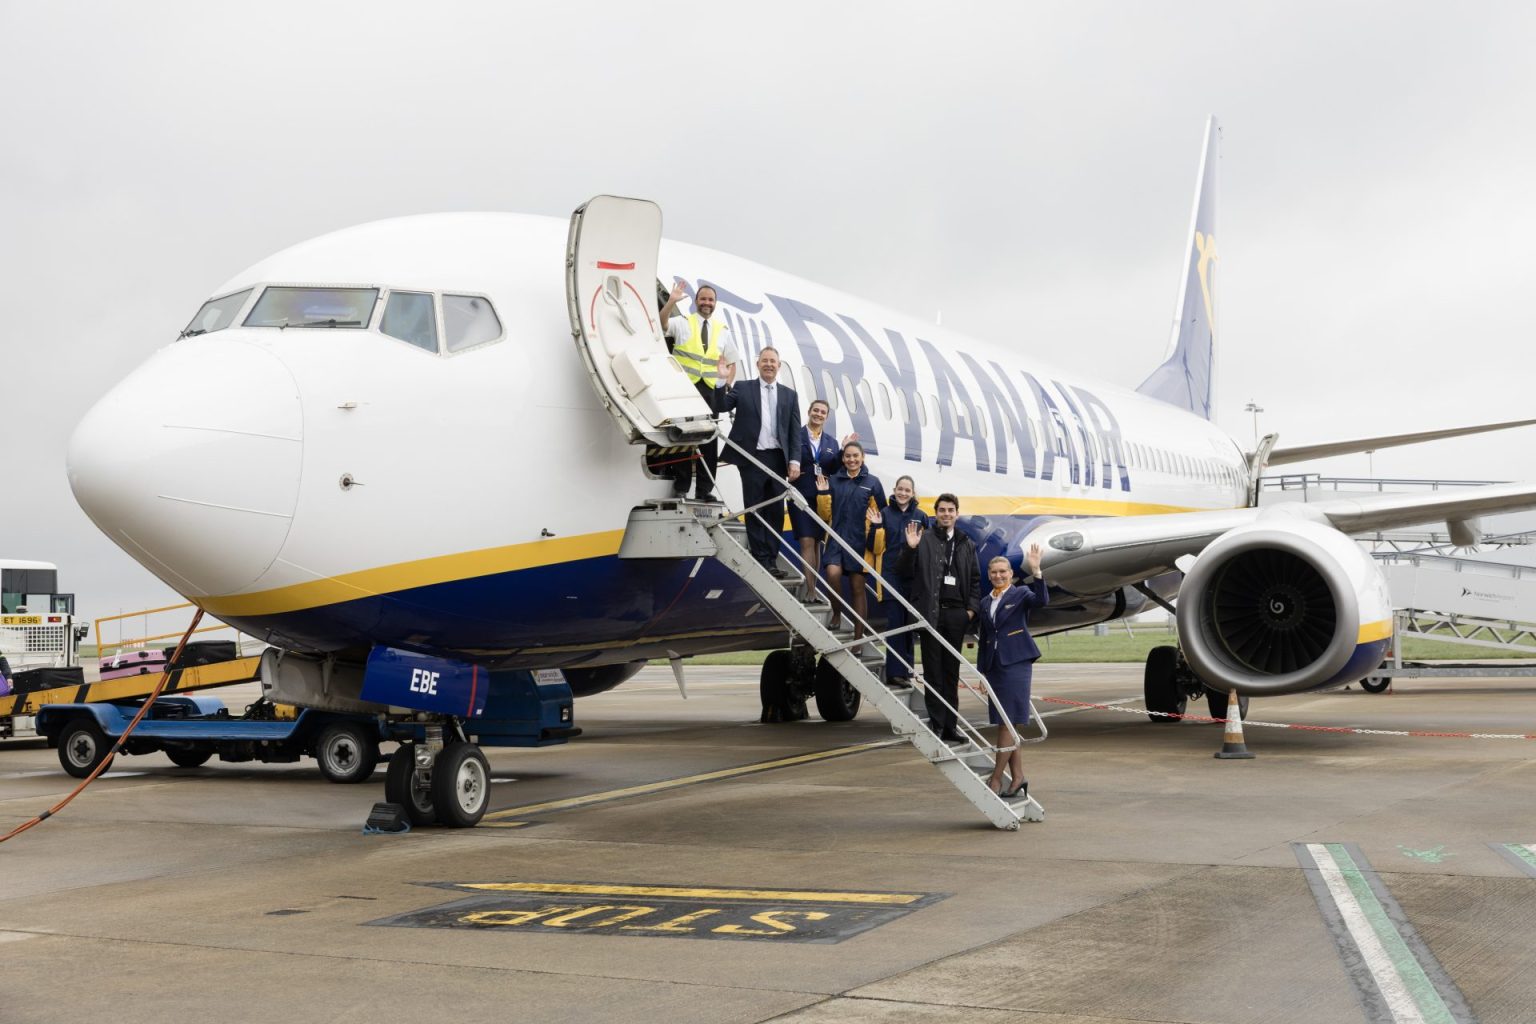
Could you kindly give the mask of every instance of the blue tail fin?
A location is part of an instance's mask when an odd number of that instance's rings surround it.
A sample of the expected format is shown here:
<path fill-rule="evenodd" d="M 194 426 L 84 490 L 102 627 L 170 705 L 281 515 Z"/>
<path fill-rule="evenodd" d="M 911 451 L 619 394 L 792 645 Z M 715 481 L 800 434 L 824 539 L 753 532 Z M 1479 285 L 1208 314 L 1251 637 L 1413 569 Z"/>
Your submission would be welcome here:
<path fill-rule="evenodd" d="M 1214 115 L 1208 120 L 1198 179 L 1183 277 L 1176 309 L 1177 316 L 1165 361 L 1137 388 L 1138 392 L 1188 410 L 1208 419 L 1212 418 L 1215 347 L 1215 303 L 1217 267 L 1216 230 L 1219 129 Z"/>

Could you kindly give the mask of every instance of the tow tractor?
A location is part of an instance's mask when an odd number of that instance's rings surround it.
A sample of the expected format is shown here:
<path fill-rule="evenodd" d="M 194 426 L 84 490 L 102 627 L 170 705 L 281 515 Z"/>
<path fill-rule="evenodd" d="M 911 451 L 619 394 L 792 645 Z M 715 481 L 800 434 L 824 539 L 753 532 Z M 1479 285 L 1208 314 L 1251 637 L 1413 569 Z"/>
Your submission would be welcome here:
<path fill-rule="evenodd" d="M 12 692 L 84 682 L 78 659 L 79 644 L 91 627 L 76 622 L 74 594 L 57 592 L 57 567 L 49 562 L 0 559 L 0 666 Z M 9 694 L 0 687 L 0 740 L 17 734 L 18 725 L 23 736 L 31 732 L 31 718 L 17 722 L 8 708 L 3 707 Z"/>

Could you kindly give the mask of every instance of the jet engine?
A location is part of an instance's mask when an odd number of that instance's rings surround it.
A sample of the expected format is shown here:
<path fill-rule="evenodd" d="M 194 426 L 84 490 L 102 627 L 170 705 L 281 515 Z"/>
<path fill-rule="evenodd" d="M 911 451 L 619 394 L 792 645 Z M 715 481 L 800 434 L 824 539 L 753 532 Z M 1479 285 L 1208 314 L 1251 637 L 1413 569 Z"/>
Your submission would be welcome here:
<path fill-rule="evenodd" d="M 1227 531 L 1205 548 L 1188 572 L 1179 592 L 1177 623 L 1183 654 L 1198 676 L 1212 688 L 1253 696 L 1275 695 L 1326 688 L 1359 679 L 1378 667 L 1392 630 L 1392 606 L 1386 582 L 1373 560 L 1354 541 L 1325 524 L 1293 516 L 1271 516 Z"/>

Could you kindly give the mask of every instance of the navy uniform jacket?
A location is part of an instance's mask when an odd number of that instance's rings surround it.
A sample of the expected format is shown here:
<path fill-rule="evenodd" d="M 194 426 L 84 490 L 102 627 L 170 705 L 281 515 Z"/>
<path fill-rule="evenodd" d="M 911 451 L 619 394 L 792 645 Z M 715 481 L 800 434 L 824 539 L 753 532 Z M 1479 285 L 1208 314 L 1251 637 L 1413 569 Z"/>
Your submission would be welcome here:
<path fill-rule="evenodd" d="M 735 416 L 729 436 L 730 440 L 750 453 L 755 453 L 762 424 L 761 389 L 761 378 L 755 376 L 749 380 L 738 381 L 729 388 L 717 388 L 717 407 L 720 412 L 734 412 Z M 777 400 L 776 436 L 787 463 L 800 461 L 801 448 L 795 433 L 801 428 L 797 393 L 785 384 L 775 381 L 775 393 Z"/>
<path fill-rule="evenodd" d="M 1027 625 L 1028 611 L 1033 608 L 1043 607 L 1048 604 L 1048 593 L 1044 580 L 1037 577 L 1029 587 L 1014 585 L 1004 593 L 994 618 L 989 612 L 992 599 L 990 592 L 982 598 L 978 618 L 980 643 L 977 666 L 983 674 L 1021 662 L 1037 660 L 1041 653 L 1030 634 Z"/>
<path fill-rule="evenodd" d="M 801 474 L 793 484 L 811 507 L 815 508 L 817 495 L 815 466 L 819 465 L 824 475 L 831 477 L 842 468 L 841 453 L 836 439 L 826 430 L 821 434 L 817 448 L 813 453 L 807 428 L 803 427 L 798 428 L 799 448 L 798 458 L 801 466 Z"/>

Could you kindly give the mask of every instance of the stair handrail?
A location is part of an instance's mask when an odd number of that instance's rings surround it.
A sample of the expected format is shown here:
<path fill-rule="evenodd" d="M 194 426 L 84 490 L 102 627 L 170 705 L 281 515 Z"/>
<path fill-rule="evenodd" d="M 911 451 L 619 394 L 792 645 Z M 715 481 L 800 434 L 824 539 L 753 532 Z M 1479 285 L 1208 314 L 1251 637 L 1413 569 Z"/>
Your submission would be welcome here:
<path fill-rule="evenodd" d="M 935 637 L 943 649 L 958 661 L 962 677 L 970 674 L 981 684 L 979 689 L 967 678 L 960 679 L 964 688 L 995 705 L 1012 741 L 1009 745 L 998 747 L 987 743 L 975 727 L 937 692 L 932 694 L 946 709 L 956 715 L 956 724 L 975 734 L 975 744 L 984 750 L 996 752 L 1010 751 L 1019 745 L 1043 742 L 1048 736 L 1048 730 L 1034 708 L 1032 697 L 1030 719 L 1040 735 L 1028 740 L 1021 737 L 1013 723 L 1004 711 L 986 677 L 935 629 L 900 592 L 870 566 L 868 573 L 883 585 L 888 595 L 895 598 L 926 636 Z M 794 486 L 721 431 L 718 435 L 725 444 L 770 478 L 783 485 L 790 500 L 810 515 L 822 532 L 849 554 L 862 561 L 864 552 L 855 550 L 845 541 L 812 509 Z M 784 498 L 775 497 L 720 517 L 730 519 L 750 514 L 778 535 L 782 532 L 782 523 L 773 527 L 757 511 Z M 850 617 L 871 631 L 863 640 L 889 648 L 871 622 L 856 615 L 846 601 L 826 587 L 830 596 L 842 602 Z M 921 679 L 916 668 L 897 655 L 898 659 L 913 671 L 914 687 Z M 791 557 L 802 563 L 806 560 L 791 547 Z M 932 689 L 926 680 L 921 680 L 922 693 Z M 961 692 L 957 687 L 957 703 Z"/>

